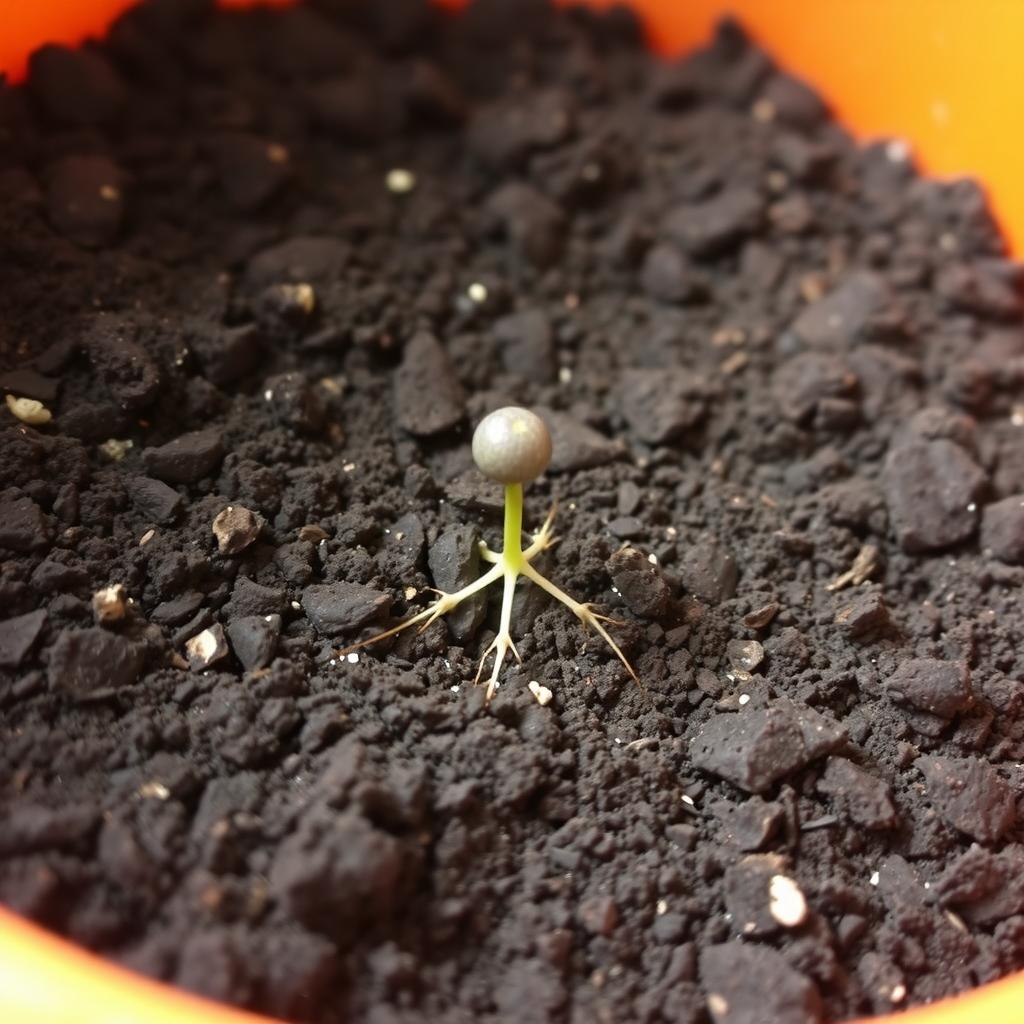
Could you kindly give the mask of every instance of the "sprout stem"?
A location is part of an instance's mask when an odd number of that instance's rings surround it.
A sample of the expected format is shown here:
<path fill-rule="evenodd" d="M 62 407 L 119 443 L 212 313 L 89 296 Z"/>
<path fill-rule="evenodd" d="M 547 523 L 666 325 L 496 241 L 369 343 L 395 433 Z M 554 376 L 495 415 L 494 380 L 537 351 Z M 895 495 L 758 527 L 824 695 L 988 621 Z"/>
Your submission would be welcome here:
<path fill-rule="evenodd" d="M 601 623 L 615 621 L 593 611 L 590 605 L 576 601 L 541 574 L 530 562 L 556 542 L 553 532 L 554 508 L 525 551 L 522 546 L 523 500 L 523 481 L 532 479 L 545 469 L 551 459 L 551 439 L 546 427 L 537 416 L 523 409 L 509 408 L 490 414 L 474 433 L 473 454 L 478 465 L 490 478 L 505 483 L 504 522 L 504 546 L 502 552 L 494 552 L 481 541 L 479 547 L 480 557 L 492 567 L 474 582 L 451 594 L 438 591 L 438 600 L 390 629 L 342 649 L 338 653 L 343 655 L 396 634 L 418 623 L 422 632 L 469 597 L 503 578 L 503 595 L 498 632 L 481 657 L 475 681 L 479 683 L 489 656 L 494 655 L 491 676 L 487 683 L 486 700 L 490 700 L 499 684 L 498 679 L 506 654 L 510 651 L 521 665 L 522 660 L 511 637 L 511 620 L 517 580 L 522 575 L 567 607 L 586 627 L 593 627 L 620 660 L 631 677 L 637 679 L 635 670 Z"/>
<path fill-rule="evenodd" d="M 523 510 L 523 486 L 519 483 L 505 485 L 504 538 L 504 545 L 501 557 L 506 570 L 518 574 L 523 564 L 523 555 L 521 542 Z"/>

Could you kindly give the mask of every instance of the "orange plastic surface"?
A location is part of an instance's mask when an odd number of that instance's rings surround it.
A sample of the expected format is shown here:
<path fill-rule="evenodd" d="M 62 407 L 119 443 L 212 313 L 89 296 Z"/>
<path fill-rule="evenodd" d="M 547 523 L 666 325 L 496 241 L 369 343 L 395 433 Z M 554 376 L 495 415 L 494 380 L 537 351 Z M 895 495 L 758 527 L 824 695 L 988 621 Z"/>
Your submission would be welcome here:
<path fill-rule="evenodd" d="M 238 1011 L 192 996 L 128 972 L 60 940 L 20 918 L 0 908 L 0 1020 L 5 1024 L 274 1024 L 270 1019 Z"/>
<path fill-rule="evenodd" d="M 134 974 L 73 946 L 0 908 L 0 1020 L 5 1024 L 282 1024 L 270 1018 L 252 1015 L 204 1000 Z M 1024 975 L 1017 975 L 954 999 L 897 1015 L 874 1018 L 861 1024 L 1020 1024 L 1024 1019 Z"/>
<path fill-rule="evenodd" d="M 842 121 L 862 137 L 891 136 L 908 140 L 925 170 L 938 174 L 971 174 L 984 182 L 1015 253 L 1024 252 L 1024 139 L 1017 125 L 1024 106 L 1024 0 L 651 0 L 634 0 L 633 7 L 644 16 L 654 48 L 673 54 L 706 39 L 715 20 L 727 11 L 734 12 L 786 67 L 818 86 Z M 141 978 L 101 961 L 0 909 L 0 1022 L 11 1024 L 267 1024 L 268 1019 L 240 1013 Z M 0 28 L 0 68 L 17 80 L 32 49 L 48 40 L 73 44 L 101 31 L 129 3 L 125 0 L 10 0 Z M 890 1018 L 875 1018 L 876 1024 L 1011 1024 L 1024 1023 L 1024 974 L 955 999 Z M 247 0 L 227 0 L 228 6 L 244 6 Z"/>
<path fill-rule="evenodd" d="M 46 42 L 77 45 L 89 37 L 101 35 L 117 16 L 132 5 L 132 0 L 0 0 L 0 72 L 16 82 L 25 75 L 28 56 L 36 48 Z M 231 8 L 254 6 L 253 0 L 218 0 L 220 6 Z M 293 0 L 258 0 L 263 6 L 286 6 Z"/>

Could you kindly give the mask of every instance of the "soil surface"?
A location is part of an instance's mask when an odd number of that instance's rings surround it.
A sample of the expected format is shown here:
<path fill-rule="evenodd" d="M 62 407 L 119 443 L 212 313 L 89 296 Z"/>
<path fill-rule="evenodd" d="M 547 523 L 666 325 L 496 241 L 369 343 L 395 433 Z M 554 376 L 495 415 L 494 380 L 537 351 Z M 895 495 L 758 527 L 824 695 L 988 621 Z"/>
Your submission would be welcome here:
<path fill-rule="evenodd" d="M 928 1002 L 1024 967 L 1024 650 L 1024 340 L 1020 267 L 1008 261 L 977 185 L 922 180 L 899 141 L 859 147 L 830 121 L 825 104 L 728 25 L 684 63 L 657 64 L 627 13 L 555 13 L 533 0 L 486 0 L 454 19 L 413 0 L 319 3 L 279 13 L 214 14 L 205 2 L 156 2 L 127 13 L 102 44 L 37 52 L 26 86 L 0 90 L 0 547 L 0 897 L 12 908 L 113 959 L 201 994 L 311 1024 L 474 1021 L 813 1024 Z M 470 681 L 497 624 L 494 602 L 463 607 L 448 622 L 339 659 L 336 649 L 384 627 L 477 575 L 476 540 L 500 545 L 500 494 L 471 465 L 470 429 L 488 410 L 515 402 L 542 411 L 555 435 L 554 464 L 527 492 L 526 520 L 534 530 L 557 499 L 560 540 L 542 567 L 560 586 L 625 621 L 614 630 L 643 685 L 563 609 L 524 583 L 513 626 L 523 666 L 509 665 L 490 707 Z"/>

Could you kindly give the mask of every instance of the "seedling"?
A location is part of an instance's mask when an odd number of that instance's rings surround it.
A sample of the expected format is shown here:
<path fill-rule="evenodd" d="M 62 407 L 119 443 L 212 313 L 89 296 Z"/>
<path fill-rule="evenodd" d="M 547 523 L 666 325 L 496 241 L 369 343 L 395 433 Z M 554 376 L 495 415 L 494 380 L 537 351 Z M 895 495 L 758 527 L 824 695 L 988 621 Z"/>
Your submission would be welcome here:
<path fill-rule="evenodd" d="M 504 545 L 501 552 L 492 551 L 484 542 L 479 543 L 481 558 L 493 566 L 477 580 L 454 593 L 434 591 L 439 596 L 432 605 L 382 633 L 340 650 L 341 656 L 399 633 L 418 623 L 420 633 L 465 600 L 502 579 L 503 595 L 498 633 L 481 658 L 474 682 L 479 683 L 488 657 L 494 652 L 493 668 L 487 686 L 486 699 L 490 700 L 497 686 L 501 667 L 509 650 L 521 665 L 523 663 L 510 634 L 515 587 L 521 574 L 570 609 L 586 628 L 591 627 L 606 641 L 635 681 L 636 673 L 603 624 L 617 621 L 594 611 L 590 604 L 577 602 L 540 573 L 531 563 L 557 541 L 553 534 L 554 508 L 524 551 L 522 543 L 523 485 L 541 474 L 550 462 L 552 447 L 550 434 L 544 422 L 532 412 L 518 407 L 505 407 L 487 415 L 475 430 L 472 443 L 473 458 L 482 473 L 505 486 L 504 521 Z"/>

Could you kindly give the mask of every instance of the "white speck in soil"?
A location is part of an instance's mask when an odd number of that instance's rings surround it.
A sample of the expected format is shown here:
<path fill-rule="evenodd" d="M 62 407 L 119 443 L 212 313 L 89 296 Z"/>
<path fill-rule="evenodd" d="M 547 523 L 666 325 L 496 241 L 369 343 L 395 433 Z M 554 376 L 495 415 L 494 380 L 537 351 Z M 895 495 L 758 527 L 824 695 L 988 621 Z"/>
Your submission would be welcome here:
<path fill-rule="evenodd" d="M 416 179 L 414 174 L 410 170 L 403 168 L 393 168 L 387 172 L 385 182 L 387 189 L 394 194 L 406 194 L 412 191 L 416 185 Z"/>

